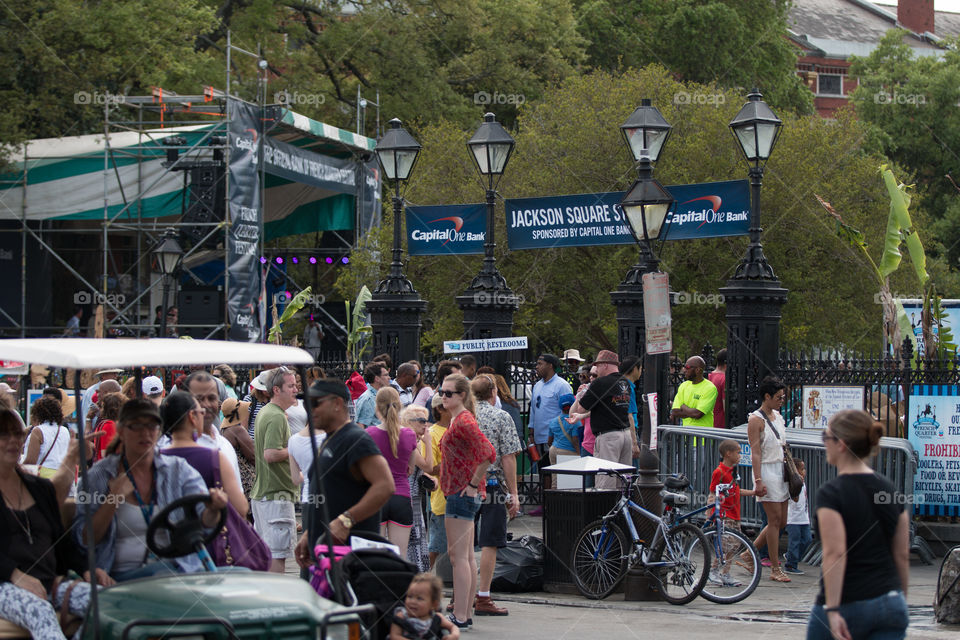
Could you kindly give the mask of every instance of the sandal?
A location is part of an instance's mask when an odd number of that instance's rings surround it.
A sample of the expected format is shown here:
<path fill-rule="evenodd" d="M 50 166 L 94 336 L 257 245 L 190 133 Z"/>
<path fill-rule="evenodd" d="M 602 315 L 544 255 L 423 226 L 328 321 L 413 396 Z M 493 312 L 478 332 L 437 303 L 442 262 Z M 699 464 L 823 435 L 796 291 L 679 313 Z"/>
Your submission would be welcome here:
<path fill-rule="evenodd" d="M 735 564 L 743 568 L 748 572 L 752 574 L 755 569 L 755 567 L 752 555 L 748 552 L 745 552 L 740 555 L 738 560 L 735 561 Z"/>
<path fill-rule="evenodd" d="M 787 583 L 792 582 L 791 578 L 784 573 L 782 567 L 777 567 L 771 571 L 770 580 L 778 582 Z"/>

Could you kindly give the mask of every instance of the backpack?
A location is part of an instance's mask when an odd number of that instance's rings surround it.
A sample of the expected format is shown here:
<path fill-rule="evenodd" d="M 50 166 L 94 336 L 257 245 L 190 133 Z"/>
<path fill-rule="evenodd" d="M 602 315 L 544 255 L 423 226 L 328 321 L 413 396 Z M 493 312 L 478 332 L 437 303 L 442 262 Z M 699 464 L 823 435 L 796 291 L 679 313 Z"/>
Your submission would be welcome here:
<path fill-rule="evenodd" d="M 934 611 L 937 622 L 942 623 L 955 624 L 960 623 L 960 544 L 952 548 L 945 556 L 940 568 L 934 604 Z"/>

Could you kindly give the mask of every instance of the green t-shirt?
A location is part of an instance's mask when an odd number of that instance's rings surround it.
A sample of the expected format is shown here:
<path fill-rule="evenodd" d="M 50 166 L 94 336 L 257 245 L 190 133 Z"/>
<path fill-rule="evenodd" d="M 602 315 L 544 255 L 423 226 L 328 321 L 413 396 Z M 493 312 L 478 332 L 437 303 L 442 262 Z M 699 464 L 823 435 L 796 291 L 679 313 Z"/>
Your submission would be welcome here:
<path fill-rule="evenodd" d="M 279 406 L 271 402 L 263 406 L 257 414 L 255 425 L 256 477 L 251 493 L 251 499 L 287 500 L 294 501 L 297 494 L 297 489 L 292 480 L 288 460 L 268 464 L 264 458 L 264 450 L 269 449 L 286 449 L 290 434 L 286 414 Z"/>
<path fill-rule="evenodd" d="M 680 408 L 682 404 L 700 411 L 704 414 L 700 419 L 688 418 L 683 418 L 682 423 L 685 426 L 714 427 L 713 409 L 717 399 L 718 391 L 715 385 L 705 377 L 700 383 L 695 384 L 690 380 L 684 381 L 678 389 L 671 408 Z"/>

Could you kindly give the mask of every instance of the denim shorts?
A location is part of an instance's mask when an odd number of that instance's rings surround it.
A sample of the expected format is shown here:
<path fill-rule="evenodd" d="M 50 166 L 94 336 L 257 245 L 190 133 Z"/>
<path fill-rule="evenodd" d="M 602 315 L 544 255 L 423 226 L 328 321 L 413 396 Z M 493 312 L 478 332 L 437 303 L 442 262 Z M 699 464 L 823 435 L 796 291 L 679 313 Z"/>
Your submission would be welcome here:
<path fill-rule="evenodd" d="M 463 519 L 473 521 L 482 503 L 479 495 L 472 498 L 455 493 L 448 496 L 447 497 L 445 518 L 452 518 Z"/>
<path fill-rule="evenodd" d="M 886 640 L 904 639 L 909 621 L 909 615 L 906 600 L 902 591 L 892 591 L 879 597 L 846 603 L 840 606 L 840 614 L 844 619 L 853 638 L 863 638 L 868 637 Z M 815 605 L 809 617 L 806 640 L 829 640 L 832 636 L 827 615 L 822 605 Z"/>

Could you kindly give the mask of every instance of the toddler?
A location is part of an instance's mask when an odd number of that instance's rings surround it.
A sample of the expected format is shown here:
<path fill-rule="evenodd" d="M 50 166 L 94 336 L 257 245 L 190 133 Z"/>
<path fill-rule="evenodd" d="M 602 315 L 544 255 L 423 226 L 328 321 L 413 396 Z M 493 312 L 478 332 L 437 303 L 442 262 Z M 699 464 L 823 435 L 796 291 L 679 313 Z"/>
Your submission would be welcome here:
<path fill-rule="evenodd" d="M 784 568 L 785 573 L 801 576 L 804 572 L 798 568 L 799 561 L 812 541 L 805 476 L 805 466 L 803 461 L 798 458 L 794 458 L 794 462 L 800 475 L 804 482 L 801 492 L 795 500 L 788 500 L 787 528 L 788 540 L 788 546 Z"/>
<path fill-rule="evenodd" d="M 420 573 L 415 576 L 408 588 L 403 607 L 396 607 L 393 614 L 389 640 L 417 639 L 440 640 L 446 636 L 450 640 L 459 640 L 459 629 L 448 619 L 440 613 L 442 602 L 442 581 L 434 574 Z"/>

